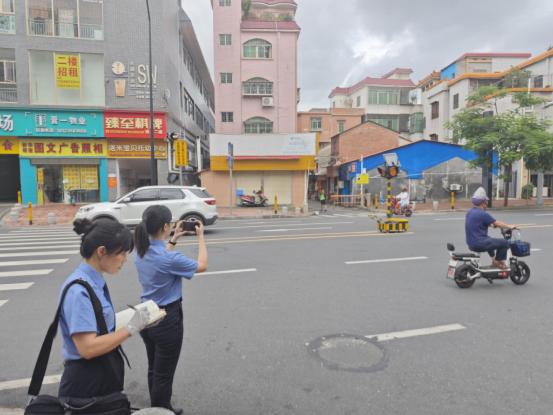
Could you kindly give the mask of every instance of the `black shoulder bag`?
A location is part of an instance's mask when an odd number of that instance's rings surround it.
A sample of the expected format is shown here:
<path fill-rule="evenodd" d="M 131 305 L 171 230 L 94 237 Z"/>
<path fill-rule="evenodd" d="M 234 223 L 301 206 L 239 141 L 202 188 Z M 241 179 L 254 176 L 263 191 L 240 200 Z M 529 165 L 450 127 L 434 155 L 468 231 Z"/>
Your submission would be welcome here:
<path fill-rule="evenodd" d="M 107 415 L 126 415 L 131 414 L 130 403 L 126 395 L 121 392 L 117 392 L 104 396 L 88 398 L 64 398 L 60 399 L 49 395 L 39 395 L 48 363 L 54 338 L 56 336 L 63 303 L 68 290 L 73 284 L 79 284 L 87 290 L 92 303 L 100 335 L 108 333 L 100 301 L 89 284 L 85 280 L 77 279 L 67 285 L 62 293 L 55 317 L 48 330 L 40 351 L 33 373 L 28 393 L 31 399 L 25 409 L 24 415 L 61 415 L 84 414 Z"/>

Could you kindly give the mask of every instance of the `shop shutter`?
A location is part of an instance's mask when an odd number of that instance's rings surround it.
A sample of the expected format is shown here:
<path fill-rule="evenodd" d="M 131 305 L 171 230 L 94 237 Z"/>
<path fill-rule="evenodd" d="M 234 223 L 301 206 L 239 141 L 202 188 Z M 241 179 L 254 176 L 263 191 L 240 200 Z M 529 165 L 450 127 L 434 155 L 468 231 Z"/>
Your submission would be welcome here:
<path fill-rule="evenodd" d="M 263 173 L 259 172 L 235 172 L 234 175 L 236 178 L 236 190 L 242 190 L 245 195 L 251 195 L 253 190 L 258 191 L 262 186 L 262 177 Z"/>
<path fill-rule="evenodd" d="M 270 204 L 274 203 L 274 196 L 277 195 L 279 205 L 292 203 L 292 172 L 264 172 L 264 188 L 265 194 L 268 198 Z"/>

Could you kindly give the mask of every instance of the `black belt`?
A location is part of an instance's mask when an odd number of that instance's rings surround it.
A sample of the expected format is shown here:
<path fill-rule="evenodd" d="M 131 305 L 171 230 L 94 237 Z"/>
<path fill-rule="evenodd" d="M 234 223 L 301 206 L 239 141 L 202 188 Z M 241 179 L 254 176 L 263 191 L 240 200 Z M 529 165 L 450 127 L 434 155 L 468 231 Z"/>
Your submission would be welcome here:
<path fill-rule="evenodd" d="M 179 299 L 166 305 L 160 305 L 159 307 L 164 309 L 167 311 L 168 311 L 175 308 L 181 307 L 182 299 L 183 298 L 179 298 Z"/>

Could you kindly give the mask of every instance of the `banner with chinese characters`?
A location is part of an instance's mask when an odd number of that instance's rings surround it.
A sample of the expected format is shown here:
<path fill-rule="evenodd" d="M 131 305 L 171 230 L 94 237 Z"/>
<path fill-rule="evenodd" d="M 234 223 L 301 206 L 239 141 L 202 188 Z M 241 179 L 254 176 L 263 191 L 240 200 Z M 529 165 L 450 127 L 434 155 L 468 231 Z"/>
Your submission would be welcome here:
<path fill-rule="evenodd" d="M 81 85 L 80 78 L 80 55 L 71 55 L 54 53 L 56 86 L 57 88 L 68 89 L 80 89 Z"/>
<path fill-rule="evenodd" d="M 90 140 L 68 139 L 26 139 L 20 138 L 20 157 L 106 157 L 107 153 L 107 142 L 104 140 Z"/>
<path fill-rule="evenodd" d="M 104 112 L 104 133 L 106 138 L 150 138 L 150 118 L 149 113 L 145 112 L 138 113 L 122 112 L 113 112 Z M 154 137 L 157 139 L 166 139 L 166 122 L 165 113 L 154 113 Z"/>
<path fill-rule="evenodd" d="M 15 155 L 19 154 L 19 141 L 17 138 L 13 137 L 0 137 L 0 154 L 5 155 Z"/>
<path fill-rule="evenodd" d="M 71 111 L 59 110 L 39 110 L 17 109 L 0 109 L 0 136 L 58 137 L 85 138 L 102 138 L 104 134 L 103 130 L 104 124 L 103 112 L 70 110 Z"/>
<path fill-rule="evenodd" d="M 129 140 L 118 139 L 114 140 L 108 140 L 107 149 L 107 158 L 129 158 L 150 159 L 150 145 L 148 140 Z M 167 159 L 167 147 L 166 143 L 158 143 L 155 144 L 155 158 L 160 159 Z"/>

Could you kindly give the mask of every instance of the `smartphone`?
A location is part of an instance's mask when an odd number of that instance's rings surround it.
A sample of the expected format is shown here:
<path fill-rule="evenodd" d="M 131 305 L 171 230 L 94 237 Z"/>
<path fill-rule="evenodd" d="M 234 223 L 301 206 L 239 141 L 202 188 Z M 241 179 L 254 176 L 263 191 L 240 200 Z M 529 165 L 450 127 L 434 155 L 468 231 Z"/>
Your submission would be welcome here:
<path fill-rule="evenodd" d="M 181 223 L 181 230 L 184 231 L 195 232 L 196 230 L 197 221 L 193 220 L 194 221 L 185 221 Z"/>

